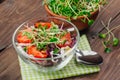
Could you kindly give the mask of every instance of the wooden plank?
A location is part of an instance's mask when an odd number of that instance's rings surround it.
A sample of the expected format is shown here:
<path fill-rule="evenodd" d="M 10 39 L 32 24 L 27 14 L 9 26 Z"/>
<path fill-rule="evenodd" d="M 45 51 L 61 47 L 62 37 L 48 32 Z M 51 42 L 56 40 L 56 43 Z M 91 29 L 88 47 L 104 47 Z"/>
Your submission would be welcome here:
<path fill-rule="evenodd" d="M 44 16 L 46 16 L 45 11 L 43 8 L 44 7 L 40 4 L 42 4 L 42 0 L 37 0 L 35 1 L 31 0 L 33 1 L 27 0 L 23 1 L 19 0 L 15 1 L 14 0 L 10 0 L 10 2 L 6 0 L 6 1 L 3 2 L 0 6 L 0 25 L 1 23 L 0 28 L 0 47 L 9 45 L 11 42 L 12 35 L 14 31 L 20 24 L 29 19 L 36 18 Z"/>
<path fill-rule="evenodd" d="M 106 23 L 104 24 L 107 24 L 107 22 L 111 16 L 113 18 L 110 26 L 112 29 L 115 26 L 120 25 L 120 7 L 116 7 L 116 5 L 119 5 L 120 1 L 118 1 L 110 3 L 113 5 L 111 5 L 106 9 L 109 11 L 110 11 L 108 15 L 104 15 L 107 13 L 101 13 L 97 19 L 96 23 L 90 28 L 91 30 L 87 33 L 93 33 L 93 35 L 89 34 L 88 35 L 92 49 L 95 51 L 99 52 L 103 57 L 104 58 L 104 62 L 101 66 L 101 70 L 99 74 L 98 75 L 97 79 L 106 80 L 119 80 L 120 78 L 120 77 L 118 77 L 120 74 L 120 53 L 119 55 L 120 49 L 120 44 L 118 47 L 114 47 L 113 50 L 114 51 L 110 54 L 105 54 L 103 50 L 104 50 L 103 45 L 102 47 L 101 41 L 102 40 L 98 39 L 97 34 L 99 32 L 102 30 L 102 32 L 104 32 L 107 30 L 103 29 L 101 22 L 100 24 L 101 19 L 102 20 Z M 118 30 L 114 31 L 115 36 L 119 38 L 120 40 L 120 29 L 116 29 Z M 97 28 L 97 27 L 101 27 L 102 28 Z M 94 39 L 91 38 L 94 36 Z"/>
<path fill-rule="evenodd" d="M 113 52 L 109 54 L 105 54 L 103 51 L 104 49 L 101 43 L 101 42 L 100 38 L 99 40 L 96 34 L 101 31 L 104 32 L 105 32 L 100 22 L 102 19 L 106 24 L 110 17 L 113 17 L 112 23 L 111 27 L 118 25 L 120 21 L 120 7 L 118 7 L 120 0 L 110 0 L 109 4 L 107 5 L 106 5 L 105 9 L 101 11 L 97 19 L 93 25 L 91 27 L 87 33 L 88 33 L 87 35 L 89 39 L 92 49 L 98 52 L 102 55 L 104 59 L 104 63 L 99 67 L 101 67 L 101 71 L 100 72 L 96 74 L 92 74 L 83 76 L 74 77 L 63 79 L 66 80 L 120 80 L 120 53 L 119 55 L 120 49 L 120 45 L 117 47 L 113 48 L 114 50 Z M 2 4 L 0 4 L 0 25 L 0 47 L 11 44 L 11 39 L 13 32 L 22 22 L 27 20 L 27 19 L 39 17 L 44 16 L 46 16 L 46 13 L 42 5 L 40 5 L 42 2 L 42 0 L 35 0 L 37 1 L 31 0 L 10 0 L 14 2 L 9 2 L 9 0 L 5 0 Z M 14 53 L 16 53 L 13 48 L 14 47 L 11 47 L 4 50 L 4 51 L 0 53 L 0 80 L 21 80 L 20 72 L 20 68 L 18 62 L 17 55 Z M 118 31 L 114 31 L 115 35 L 120 38 L 120 29 L 116 30 Z M 95 36 L 95 38 L 93 39 L 91 38 Z"/>
<path fill-rule="evenodd" d="M 106 23 L 109 19 L 111 17 L 114 19 L 112 21 L 114 21 L 115 16 L 116 18 L 116 14 L 117 16 L 120 12 L 120 7 L 116 7 L 116 5 L 119 5 L 120 1 L 120 0 L 115 0 L 117 1 L 111 0 L 107 3 L 110 3 L 106 5 L 100 12 L 95 22 L 90 28 L 88 32 L 90 34 L 87 34 L 89 39 L 91 39 L 91 42 L 93 38 L 97 38 L 97 34 L 102 30 L 103 30 L 103 26 L 102 28 L 101 25 L 102 27 L 101 20 L 105 22 Z"/>
<path fill-rule="evenodd" d="M 21 79 L 20 71 L 20 67 L 19 67 L 17 55 L 14 49 L 12 48 L 14 47 L 9 47 L 11 48 L 8 48 L 0 54 L 0 80 L 16 80 Z"/>

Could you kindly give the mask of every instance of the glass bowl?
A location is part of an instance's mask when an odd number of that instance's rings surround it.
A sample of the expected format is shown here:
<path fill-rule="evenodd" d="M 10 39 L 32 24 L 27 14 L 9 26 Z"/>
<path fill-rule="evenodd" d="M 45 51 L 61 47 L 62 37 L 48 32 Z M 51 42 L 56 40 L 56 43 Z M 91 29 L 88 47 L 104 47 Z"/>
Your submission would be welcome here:
<path fill-rule="evenodd" d="M 19 57 L 27 64 L 34 69 L 38 70 L 36 71 L 47 72 L 56 71 L 61 69 L 67 65 L 73 57 L 75 53 L 75 49 L 76 49 L 79 42 L 79 32 L 75 25 L 71 23 L 71 22 L 61 18 L 53 17 L 42 17 L 38 19 L 32 19 L 27 21 L 23 23 L 19 26 L 18 27 L 15 31 L 12 38 L 12 42 L 15 49 Z M 39 21 L 42 22 L 53 22 L 59 26 L 62 26 L 63 31 L 64 30 L 68 30 L 70 32 L 71 36 L 75 37 L 74 38 L 74 42 L 71 44 L 73 44 L 71 48 L 68 50 L 63 52 L 63 54 L 61 54 L 58 56 L 51 57 L 47 58 L 38 58 L 31 56 L 24 51 L 23 48 L 17 45 L 18 44 L 16 38 L 17 40 L 17 36 L 20 30 L 24 30 L 26 28 L 25 26 L 26 24 L 28 28 L 29 27 L 34 26 L 35 23 Z"/>

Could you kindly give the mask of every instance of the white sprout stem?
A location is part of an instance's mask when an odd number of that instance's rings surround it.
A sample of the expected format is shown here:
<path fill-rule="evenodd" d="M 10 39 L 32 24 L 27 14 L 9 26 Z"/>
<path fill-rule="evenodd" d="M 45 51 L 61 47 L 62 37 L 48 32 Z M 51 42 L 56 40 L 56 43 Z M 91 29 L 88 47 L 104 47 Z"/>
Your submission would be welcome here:
<path fill-rule="evenodd" d="M 110 25 L 110 21 L 111 23 L 112 18 L 110 18 L 107 25 L 107 29 Z"/>
<path fill-rule="evenodd" d="M 101 22 L 104 27 L 105 27 L 108 32 L 106 34 L 110 33 L 109 36 L 108 37 L 108 41 L 110 38 L 110 34 L 111 34 L 113 38 L 115 37 L 113 33 L 111 32 L 114 30 L 120 27 L 120 25 L 119 25 L 115 27 L 110 30 L 111 29 L 108 29 L 110 21 L 111 21 L 111 17 L 108 23 L 108 24 L 107 28 L 103 22 L 102 20 Z"/>
<path fill-rule="evenodd" d="M 105 49 L 106 47 L 106 46 L 102 40 L 102 43 L 104 47 Z"/>
<path fill-rule="evenodd" d="M 54 58 L 53 54 L 54 54 L 52 50 L 51 53 L 50 51 L 51 57 L 53 62 L 57 62 L 58 60 L 55 61 Z"/>
<path fill-rule="evenodd" d="M 86 15 L 82 15 L 89 21 L 90 20 Z"/>
<path fill-rule="evenodd" d="M 34 44 L 26 43 L 16 43 L 17 46 L 29 46 Z"/>
<path fill-rule="evenodd" d="M 25 25 L 24 26 L 24 27 L 29 28 L 28 23 Z"/>
<path fill-rule="evenodd" d="M 60 28 L 60 30 L 62 30 L 64 23 L 63 21 L 62 24 Z"/>
<path fill-rule="evenodd" d="M 55 45 L 60 51 L 60 46 L 59 48 L 55 43 Z"/>
<path fill-rule="evenodd" d="M 106 34 L 108 34 L 108 40 L 107 38 L 108 42 L 109 41 L 111 37 L 110 38 L 110 33 L 109 35 L 108 33 L 112 32 L 108 29 L 108 26 L 107 28 L 102 20 L 101 22 L 104 27 L 105 27 L 108 32 Z"/>

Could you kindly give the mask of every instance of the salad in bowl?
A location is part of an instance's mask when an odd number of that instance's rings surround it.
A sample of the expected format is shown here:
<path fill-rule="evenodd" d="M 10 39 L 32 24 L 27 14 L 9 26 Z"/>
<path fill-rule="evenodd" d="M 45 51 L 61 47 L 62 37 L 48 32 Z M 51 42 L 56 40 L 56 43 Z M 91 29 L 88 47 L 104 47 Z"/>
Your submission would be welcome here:
<path fill-rule="evenodd" d="M 15 31 L 12 38 L 13 45 L 17 53 L 22 60 L 29 65 L 38 71 L 45 72 L 47 72 L 59 70 L 61 69 L 68 64 L 68 63 L 73 57 L 75 53 L 75 48 L 76 50 L 79 40 L 79 34 L 78 30 L 75 26 L 75 25 L 68 21 L 67 20 L 55 17 L 44 17 L 42 18 L 29 20 L 20 25 Z"/>

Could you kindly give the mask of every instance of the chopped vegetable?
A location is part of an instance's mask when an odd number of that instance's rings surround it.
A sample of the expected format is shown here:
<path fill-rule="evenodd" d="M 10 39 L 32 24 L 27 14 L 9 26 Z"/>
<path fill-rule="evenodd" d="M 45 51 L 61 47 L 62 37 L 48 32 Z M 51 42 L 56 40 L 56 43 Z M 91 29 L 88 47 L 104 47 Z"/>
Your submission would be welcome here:
<path fill-rule="evenodd" d="M 39 51 L 39 49 L 38 51 L 36 46 L 28 46 L 27 49 L 27 53 L 34 56 L 34 57 L 39 58 L 46 58 L 47 56 L 47 52 L 43 50 Z"/>
<path fill-rule="evenodd" d="M 72 42 L 70 33 L 69 32 L 67 33 L 63 36 L 62 36 L 60 40 L 60 41 L 63 42 L 58 44 L 59 47 L 63 47 L 70 46 Z"/>
<path fill-rule="evenodd" d="M 47 23 L 42 22 L 38 22 L 34 24 L 36 28 L 41 27 L 41 26 L 44 27 L 50 28 L 51 25 L 52 24 L 47 22 Z"/>
<path fill-rule="evenodd" d="M 22 31 L 18 33 L 17 37 L 17 41 L 20 43 L 31 43 L 32 41 L 32 37 L 31 33 L 32 31 L 29 27 L 28 29 L 22 30 Z"/>

